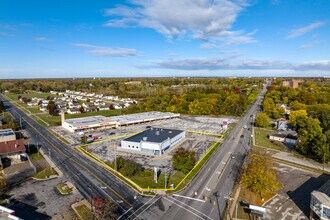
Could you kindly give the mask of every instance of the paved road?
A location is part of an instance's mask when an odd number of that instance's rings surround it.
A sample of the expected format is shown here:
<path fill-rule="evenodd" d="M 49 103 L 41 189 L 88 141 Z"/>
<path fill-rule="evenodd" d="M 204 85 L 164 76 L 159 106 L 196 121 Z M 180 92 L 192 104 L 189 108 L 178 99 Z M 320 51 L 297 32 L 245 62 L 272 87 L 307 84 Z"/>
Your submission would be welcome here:
<path fill-rule="evenodd" d="M 30 134 L 41 146 L 44 151 L 64 174 L 72 179 L 72 181 L 84 197 L 88 199 L 99 197 L 107 198 L 113 200 L 120 207 L 118 211 L 120 214 L 124 213 L 128 210 L 135 210 L 131 208 L 136 206 L 144 199 L 136 200 L 133 198 L 137 193 L 114 176 L 99 166 L 79 154 L 61 141 L 45 128 L 40 125 L 15 106 L 13 105 L 0 94 L 0 99 L 4 101 L 6 109 L 11 113 L 14 118 L 18 120 L 21 118 L 23 126 Z M 128 215 L 131 212 L 127 212 Z"/>
<path fill-rule="evenodd" d="M 255 115 L 260 109 L 260 105 L 267 88 L 264 88 L 250 108 L 241 119 L 231 133 L 223 141 L 221 145 L 190 184 L 180 195 L 192 198 L 194 199 L 188 199 L 180 197 L 172 197 L 170 202 L 169 209 L 159 219 L 181 219 L 222 219 L 226 205 L 227 200 L 230 199 L 232 190 L 244 160 L 247 152 L 249 149 L 252 129 L 251 128 Z M 236 155 L 236 159 L 232 159 L 231 154 Z"/>

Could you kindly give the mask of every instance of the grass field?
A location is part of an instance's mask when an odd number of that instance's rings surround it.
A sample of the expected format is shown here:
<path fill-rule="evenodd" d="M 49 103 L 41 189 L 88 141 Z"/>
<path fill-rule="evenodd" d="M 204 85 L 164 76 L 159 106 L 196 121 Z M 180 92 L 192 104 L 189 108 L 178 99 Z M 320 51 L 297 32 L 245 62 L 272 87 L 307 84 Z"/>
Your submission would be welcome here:
<path fill-rule="evenodd" d="M 147 188 L 149 187 L 150 189 L 157 188 L 164 188 L 165 186 L 165 179 L 163 174 L 160 174 L 159 178 L 158 179 L 158 183 L 156 184 L 154 180 L 154 175 L 145 177 L 137 176 L 130 177 L 130 179 L 140 186 L 142 188 Z M 186 175 L 181 172 L 175 172 L 175 173 L 167 178 L 167 188 L 171 187 L 170 186 L 170 184 L 174 184 L 175 187 L 182 179 Z"/>
<path fill-rule="evenodd" d="M 276 131 L 272 130 L 267 130 L 259 128 L 254 128 L 255 145 L 260 146 L 261 146 L 277 150 L 283 151 L 284 149 L 284 147 L 279 144 L 272 143 L 272 141 L 267 137 L 271 134 L 276 133 Z"/>
<path fill-rule="evenodd" d="M 36 92 L 34 91 L 28 94 L 27 93 L 21 94 L 7 93 L 6 96 L 14 100 L 18 100 L 18 96 L 24 97 L 32 99 L 34 97 L 40 98 L 44 98 L 44 99 L 48 97 L 49 96 L 55 97 L 55 95 L 48 93 Z"/>
<path fill-rule="evenodd" d="M 79 215 L 81 219 L 86 220 L 92 220 L 96 219 L 96 218 L 91 211 L 86 205 L 83 205 L 75 207 L 75 209 Z"/>
<path fill-rule="evenodd" d="M 56 188 L 58 189 L 61 194 L 66 195 L 71 193 L 72 191 L 72 190 L 68 188 L 68 187 L 65 183 L 61 183 L 57 185 Z"/>
<path fill-rule="evenodd" d="M 47 168 L 46 168 L 35 175 L 34 177 L 38 179 L 46 179 L 50 177 L 48 176 L 54 175 L 58 175 L 56 171 L 53 168 L 49 167 Z"/>

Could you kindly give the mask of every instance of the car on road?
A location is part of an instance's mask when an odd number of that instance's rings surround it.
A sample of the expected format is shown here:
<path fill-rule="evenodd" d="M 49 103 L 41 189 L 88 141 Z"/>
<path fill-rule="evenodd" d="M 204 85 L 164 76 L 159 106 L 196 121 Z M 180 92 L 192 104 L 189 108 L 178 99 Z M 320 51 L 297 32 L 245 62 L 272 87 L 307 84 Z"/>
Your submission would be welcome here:
<path fill-rule="evenodd" d="M 114 135 L 116 133 L 114 132 L 110 132 L 109 135 Z"/>
<path fill-rule="evenodd" d="M 231 157 L 232 159 L 236 159 L 236 155 L 232 154 Z"/>

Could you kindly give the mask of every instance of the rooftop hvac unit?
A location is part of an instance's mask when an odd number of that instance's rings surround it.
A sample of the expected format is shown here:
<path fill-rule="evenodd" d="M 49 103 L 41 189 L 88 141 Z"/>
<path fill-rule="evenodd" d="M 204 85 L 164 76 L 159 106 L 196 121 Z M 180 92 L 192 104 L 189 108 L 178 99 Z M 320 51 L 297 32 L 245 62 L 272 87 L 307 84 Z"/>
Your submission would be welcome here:
<path fill-rule="evenodd" d="M 148 138 L 147 137 L 143 137 L 143 141 L 147 141 Z"/>
<path fill-rule="evenodd" d="M 172 133 L 172 131 L 169 131 L 169 133 Z"/>
<path fill-rule="evenodd" d="M 156 131 L 155 133 L 156 135 L 160 135 L 160 131 Z"/>

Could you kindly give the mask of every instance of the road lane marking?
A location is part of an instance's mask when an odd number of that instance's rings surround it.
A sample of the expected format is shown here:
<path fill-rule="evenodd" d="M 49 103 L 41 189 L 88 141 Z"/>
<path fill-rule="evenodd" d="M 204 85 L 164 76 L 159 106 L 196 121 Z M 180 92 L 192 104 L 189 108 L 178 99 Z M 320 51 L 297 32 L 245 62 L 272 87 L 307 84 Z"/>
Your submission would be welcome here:
<path fill-rule="evenodd" d="M 197 201 L 205 203 L 205 200 L 198 199 L 196 198 L 188 197 L 177 194 L 173 194 L 173 196 L 178 197 L 179 197 L 183 198 Z"/>
<path fill-rule="evenodd" d="M 75 160 L 70 156 L 65 153 L 59 148 L 49 141 L 49 139 L 47 138 L 42 134 L 29 122 L 25 119 L 21 118 L 28 124 L 29 124 L 32 129 L 33 129 L 51 145 L 57 150 L 57 152 L 61 154 L 68 159 L 72 161 L 79 166 L 89 173 L 93 176 L 104 185 L 108 187 L 112 192 L 124 201 L 127 205 L 131 206 L 131 204 L 116 191 L 107 184 L 86 167 Z M 20 115 L 13 107 L 12 109 L 13 111 L 20 116 Z M 125 210 L 124 208 L 120 206 L 121 208 Z M 31 120 L 34 120 L 31 118 L 30 116 Z M 112 199 L 111 196 L 110 198 Z M 57 140 L 59 140 L 58 138 Z"/>
<path fill-rule="evenodd" d="M 197 212 L 198 213 L 199 213 L 209 219 L 211 219 L 211 218 L 202 212 L 193 207 L 188 205 L 181 201 L 177 199 L 173 198 L 175 200 L 183 205 L 188 207 Z"/>
<path fill-rule="evenodd" d="M 151 203 L 141 212 L 136 216 L 133 218 L 135 219 L 143 213 L 148 209 L 156 202 L 161 198 L 163 197 L 158 197 L 156 200 Z M 128 219 L 133 215 L 139 210 L 143 207 L 148 204 L 148 202 L 157 197 L 155 196 L 153 197 L 146 203 L 130 215 L 127 219 Z"/>
<path fill-rule="evenodd" d="M 117 220 L 118 220 L 128 212 L 134 207 L 132 207 L 130 208 L 123 213 L 122 215 L 117 218 Z"/>
<path fill-rule="evenodd" d="M 165 197 L 163 197 L 164 199 L 174 204 L 187 211 L 194 215 L 198 218 L 204 220 L 205 218 L 197 214 L 181 205 L 177 203 L 176 202 L 169 199 Z"/>

